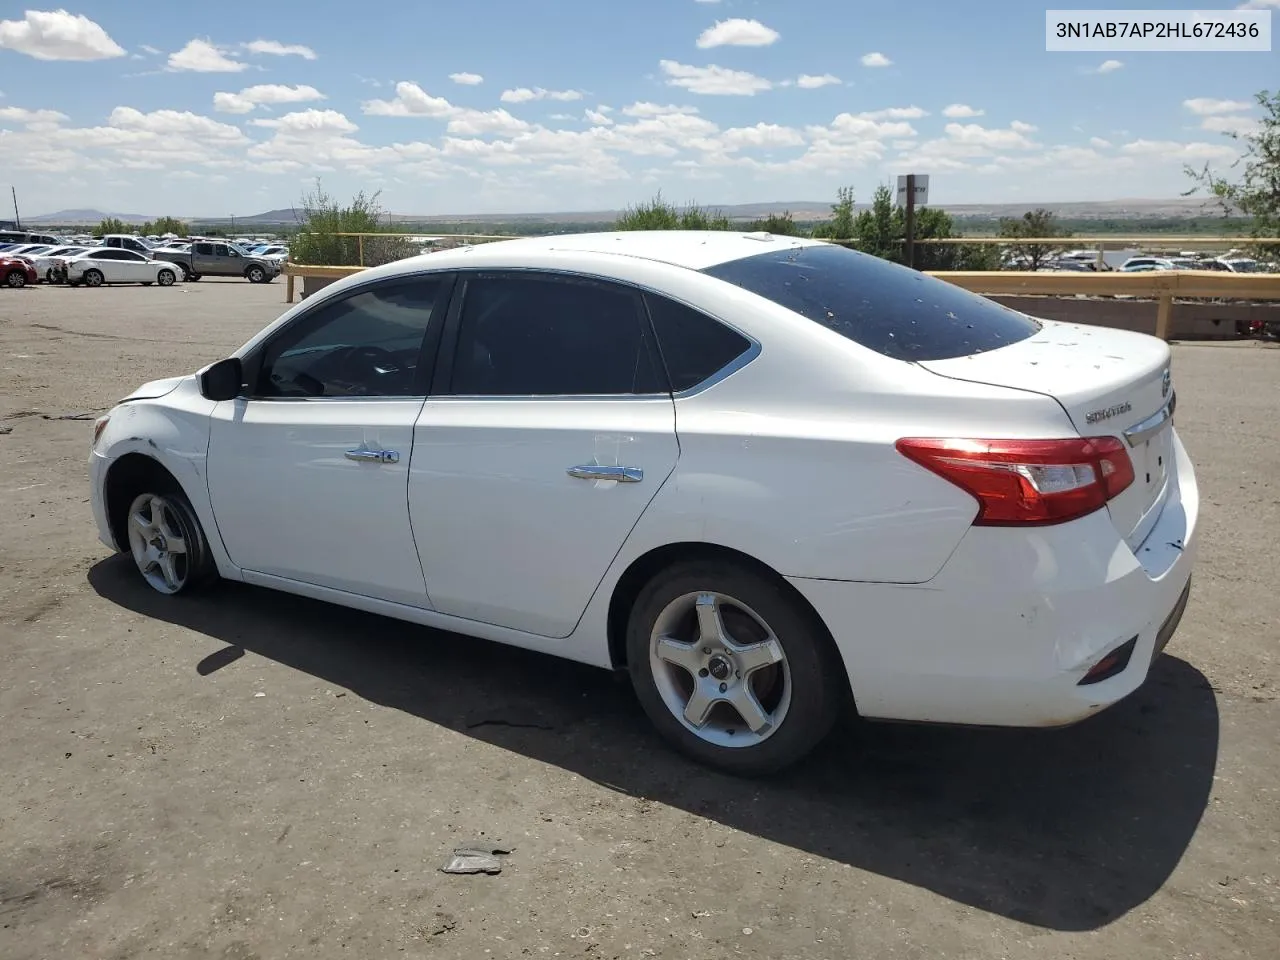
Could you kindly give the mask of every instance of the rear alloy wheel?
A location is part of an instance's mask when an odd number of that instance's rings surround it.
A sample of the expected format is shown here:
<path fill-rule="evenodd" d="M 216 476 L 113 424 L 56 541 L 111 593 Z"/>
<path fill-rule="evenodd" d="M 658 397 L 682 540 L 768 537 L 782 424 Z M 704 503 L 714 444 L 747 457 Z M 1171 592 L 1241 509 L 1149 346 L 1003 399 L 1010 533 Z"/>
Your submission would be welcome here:
<path fill-rule="evenodd" d="M 212 566 L 208 545 L 199 522 L 185 497 L 179 493 L 144 492 L 135 497 L 130 506 L 127 519 L 128 545 L 136 566 L 145 581 L 158 593 L 172 595 L 191 588 L 210 578 Z"/>
<path fill-rule="evenodd" d="M 157 281 L 160 286 L 165 287 L 173 285 L 176 279 L 174 271 L 167 269 L 161 269 L 157 275 Z"/>
<path fill-rule="evenodd" d="M 261 283 L 265 281 L 266 277 L 265 269 L 257 265 L 249 267 L 246 271 L 246 278 L 252 283 Z"/>
<path fill-rule="evenodd" d="M 26 283 L 26 276 L 21 270 L 15 270 L 6 275 L 5 280 L 6 286 L 15 289 L 25 287 Z"/>
<path fill-rule="evenodd" d="M 799 761 L 826 737 L 838 717 L 845 690 L 843 666 L 822 626 L 776 581 L 743 565 L 701 561 L 678 565 L 658 575 L 641 592 L 631 613 L 627 637 L 629 670 L 639 700 L 655 726 L 674 746 L 697 760 L 731 773 L 753 776 L 775 772 Z"/>
<path fill-rule="evenodd" d="M 102 285 L 105 279 L 101 271 L 94 269 L 87 270 L 83 277 L 83 282 L 90 287 L 98 287 Z"/>

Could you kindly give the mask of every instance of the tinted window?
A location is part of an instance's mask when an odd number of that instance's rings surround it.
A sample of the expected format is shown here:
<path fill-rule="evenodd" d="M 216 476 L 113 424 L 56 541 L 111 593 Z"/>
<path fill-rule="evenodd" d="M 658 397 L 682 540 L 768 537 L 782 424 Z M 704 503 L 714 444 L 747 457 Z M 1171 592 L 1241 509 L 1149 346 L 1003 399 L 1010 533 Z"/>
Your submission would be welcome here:
<path fill-rule="evenodd" d="M 825 244 L 816 246 L 792 247 L 716 265 L 703 271 L 770 300 L 887 357 L 910 361 L 945 359 L 989 351 L 1031 337 L 1041 327 L 1031 318 L 946 282 L 876 257 Z"/>
<path fill-rule="evenodd" d="M 104 260 L 124 260 L 131 259 L 129 255 L 126 251 L 114 249 L 105 249 L 95 252 L 92 256 L 93 259 Z"/>
<path fill-rule="evenodd" d="M 432 311 L 443 285 L 441 280 L 419 280 L 367 289 L 319 307 L 313 312 L 297 319 L 265 346 L 256 395 L 270 397 L 346 397 L 419 396 L 425 393 L 418 373 L 421 349 Z"/>
<path fill-rule="evenodd" d="M 519 396 L 542 395 L 621 395 L 666 392 L 659 379 L 641 317 L 639 296 L 631 290 L 597 282 L 556 277 L 480 275 L 468 279 L 450 388 L 453 394 Z"/>
<path fill-rule="evenodd" d="M 139 262 L 144 261 L 148 258 L 140 254 L 127 250 L 117 251 L 118 255 L 115 259 L 126 260 L 133 262 Z"/>
<path fill-rule="evenodd" d="M 206 243 L 196 243 L 194 246 L 196 253 L 200 255 L 212 255 L 214 251 L 213 245 Z"/>
<path fill-rule="evenodd" d="M 645 293 L 645 299 L 672 388 L 676 392 L 689 389 L 709 378 L 750 348 L 748 339 L 711 317 L 664 297 Z"/>

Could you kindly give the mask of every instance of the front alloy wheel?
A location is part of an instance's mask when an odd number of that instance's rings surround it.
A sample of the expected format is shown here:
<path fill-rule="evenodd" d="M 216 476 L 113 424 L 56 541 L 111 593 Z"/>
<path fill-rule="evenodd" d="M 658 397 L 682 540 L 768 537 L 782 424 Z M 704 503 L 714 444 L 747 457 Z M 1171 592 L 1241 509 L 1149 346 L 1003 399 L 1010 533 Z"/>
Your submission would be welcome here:
<path fill-rule="evenodd" d="M 144 493 L 135 498 L 129 509 L 127 525 L 130 550 L 137 568 L 149 585 L 161 594 L 177 594 L 189 585 L 198 560 L 199 532 L 191 529 L 184 507 L 160 494 Z"/>

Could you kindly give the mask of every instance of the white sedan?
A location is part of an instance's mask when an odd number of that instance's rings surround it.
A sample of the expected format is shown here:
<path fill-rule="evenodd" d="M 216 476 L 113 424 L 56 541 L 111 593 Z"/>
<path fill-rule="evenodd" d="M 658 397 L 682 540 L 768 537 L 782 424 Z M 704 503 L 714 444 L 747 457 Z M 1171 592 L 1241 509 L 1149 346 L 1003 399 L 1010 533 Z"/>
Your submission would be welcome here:
<path fill-rule="evenodd" d="M 168 262 L 155 260 L 133 251 L 116 248 L 93 248 L 71 256 L 63 261 L 66 268 L 67 281 L 70 285 L 101 286 L 105 284 L 138 283 L 145 285 L 157 284 L 170 287 L 178 278 L 179 272 L 176 266 Z"/>
<path fill-rule="evenodd" d="M 297 305 L 231 356 L 190 375 L 145 384 L 96 424 L 91 455 L 92 507 L 102 542 L 131 556 L 144 582 L 162 594 L 183 594 L 219 576 L 629 672 L 638 698 L 662 735 L 696 759 L 749 775 L 782 769 L 811 751 L 850 702 L 865 718 L 1016 726 L 1059 726 L 1091 716 L 1139 687 L 1181 618 L 1195 552 L 1198 493 L 1192 465 L 1174 429 L 1169 346 L 1147 335 L 1038 320 L 901 266 L 820 242 L 757 234 L 656 232 L 521 239 L 432 254 L 357 273 Z"/>

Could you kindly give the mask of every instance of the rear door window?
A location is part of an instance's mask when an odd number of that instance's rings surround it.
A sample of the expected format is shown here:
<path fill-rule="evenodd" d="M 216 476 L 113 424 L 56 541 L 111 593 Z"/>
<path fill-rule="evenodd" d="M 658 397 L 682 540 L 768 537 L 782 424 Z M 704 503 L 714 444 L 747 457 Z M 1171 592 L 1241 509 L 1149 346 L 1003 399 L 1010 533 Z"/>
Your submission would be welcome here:
<path fill-rule="evenodd" d="M 990 351 L 1028 338 L 1040 330 L 1040 324 L 1030 317 L 947 282 L 870 255 L 827 244 L 789 247 L 716 265 L 702 272 L 757 294 L 886 357 L 907 361 L 948 359 Z"/>

